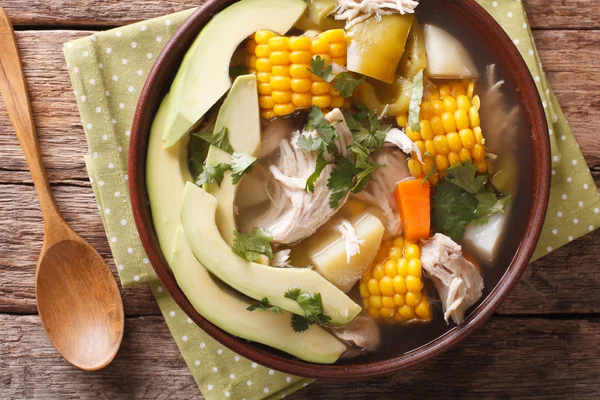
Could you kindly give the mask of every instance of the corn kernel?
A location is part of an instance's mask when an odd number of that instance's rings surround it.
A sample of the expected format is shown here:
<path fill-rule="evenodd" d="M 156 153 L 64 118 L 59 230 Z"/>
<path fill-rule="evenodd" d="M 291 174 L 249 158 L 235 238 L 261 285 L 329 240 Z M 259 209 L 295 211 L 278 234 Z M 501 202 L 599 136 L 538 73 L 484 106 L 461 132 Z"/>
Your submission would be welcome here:
<path fill-rule="evenodd" d="M 374 266 L 372 271 L 374 279 L 379 280 L 384 276 L 385 276 L 385 268 L 383 264 L 379 263 Z"/>
<path fill-rule="evenodd" d="M 475 161 L 480 161 L 485 159 L 485 150 L 484 146 L 476 143 L 471 151 L 472 156 Z"/>
<path fill-rule="evenodd" d="M 333 57 L 342 57 L 346 55 L 346 50 L 347 52 L 346 46 L 347 48 L 346 43 L 331 43 L 329 49 L 329 54 Z"/>
<path fill-rule="evenodd" d="M 421 132 L 415 131 L 412 130 L 410 126 L 407 126 L 406 129 L 406 133 L 409 138 L 414 142 L 421 141 L 422 139 L 422 137 Z"/>
<path fill-rule="evenodd" d="M 437 154 L 436 156 L 435 154 L 435 159 L 437 168 L 439 171 L 443 171 L 447 170 L 450 166 L 450 164 L 447 156 L 442 154 Z"/>
<path fill-rule="evenodd" d="M 426 151 L 425 145 L 424 141 L 420 140 L 414 143 L 416 144 L 416 145 L 419 149 L 421 154 L 424 154 Z"/>
<path fill-rule="evenodd" d="M 475 146 L 476 142 L 476 140 L 472 130 L 470 129 L 464 129 L 459 132 L 459 134 L 463 147 L 470 150 L 471 149 Z"/>
<path fill-rule="evenodd" d="M 376 319 L 380 318 L 379 311 L 380 310 L 370 307 L 368 310 L 369 315 L 373 318 L 377 318 Z"/>
<path fill-rule="evenodd" d="M 259 83 L 270 83 L 271 75 L 272 77 L 271 73 L 267 72 L 258 72 L 257 75 L 257 79 Z"/>
<path fill-rule="evenodd" d="M 421 131 L 420 134 L 423 140 L 432 140 L 434 136 L 433 130 L 431 124 L 429 120 L 423 120 L 419 123 Z"/>
<path fill-rule="evenodd" d="M 485 145 L 485 140 L 482 132 L 481 127 L 474 127 L 473 130 L 477 144 Z"/>
<path fill-rule="evenodd" d="M 359 285 L 359 290 L 361 297 L 366 299 L 367 298 L 370 296 L 367 286 L 365 282 L 361 282 Z M 368 308 L 368 306 L 364 307 L 367 308 Z"/>
<path fill-rule="evenodd" d="M 393 260 L 389 259 L 385 261 L 384 266 L 384 271 L 385 275 L 391 278 L 392 278 L 397 275 L 396 264 L 397 263 Z"/>
<path fill-rule="evenodd" d="M 452 152 L 448 154 L 448 160 L 450 164 L 451 165 L 455 165 L 461 163 L 460 157 L 458 153 L 456 152 Z"/>
<path fill-rule="evenodd" d="M 313 54 L 324 53 L 328 53 L 330 44 L 328 39 L 322 35 L 315 38 L 313 39 L 312 43 L 311 50 Z"/>
<path fill-rule="evenodd" d="M 445 112 L 445 108 L 444 103 L 440 100 L 435 100 L 431 102 L 433 110 L 435 116 L 441 117 L 444 113 Z"/>
<path fill-rule="evenodd" d="M 310 66 L 312 55 L 309 51 L 301 50 L 303 51 L 292 51 L 289 58 L 290 62 L 294 64 L 304 64 Z"/>
<path fill-rule="evenodd" d="M 307 92 L 305 93 L 292 93 L 292 104 L 299 108 L 303 108 L 310 107 L 312 99 L 312 96 Z"/>
<path fill-rule="evenodd" d="M 274 65 L 286 65 L 290 63 L 290 52 L 288 51 L 272 51 L 269 56 L 269 57 L 271 61 Z"/>
<path fill-rule="evenodd" d="M 392 280 L 393 279 L 388 276 L 384 276 L 379 282 L 380 288 L 380 292 L 385 296 L 391 296 L 394 294 L 394 290 Z"/>
<path fill-rule="evenodd" d="M 408 260 L 405 258 L 403 258 L 397 261 L 397 269 L 398 275 L 404 278 L 408 275 Z"/>
<path fill-rule="evenodd" d="M 453 114 L 457 109 L 457 101 L 454 97 L 450 96 L 446 96 L 443 100 L 446 112 L 451 113 Z"/>
<path fill-rule="evenodd" d="M 414 277 L 421 278 L 422 274 L 422 269 L 421 262 L 418 258 L 414 258 L 409 260 L 408 265 L 408 271 L 409 275 Z"/>
<path fill-rule="evenodd" d="M 405 281 L 407 288 L 409 292 L 418 292 L 422 289 L 423 285 L 421 279 L 411 275 L 408 275 L 405 279 Z"/>
<path fill-rule="evenodd" d="M 439 116 L 433 116 L 430 121 L 434 135 L 443 135 L 447 132 L 444 131 L 444 126 L 442 120 Z"/>
<path fill-rule="evenodd" d="M 265 30 L 258 30 L 254 35 L 254 40 L 259 44 L 268 44 L 269 39 L 273 37 L 277 36 L 277 34 L 271 31 Z"/>
<path fill-rule="evenodd" d="M 476 161 L 475 164 L 479 173 L 484 173 L 486 172 L 488 168 L 487 162 L 484 158 L 483 160 Z"/>
<path fill-rule="evenodd" d="M 245 45 L 246 52 L 250 54 L 254 54 L 255 53 L 255 49 L 257 45 L 256 41 L 252 39 L 248 39 L 246 42 L 246 47 Z"/>
<path fill-rule="evenodd" d="M 290 76 L 293 78 L 302 79 L 306 78 L 310 78 L 311 74 L 310 70 L 309 72 L 310 65 L 306 64 L 294 64 L 290 65 Z"/>
<path fill-rule="evenodd" d="M 400 248 L 403 248 L 404 246 L 404 240 L 402 236 L 397 236 L 393 241 L 393 246 Z"/>
<path fill-rule="evenodd" d="M 480 109 L 480 100 L 479 96 L 474 96 L 471 101 L 473 108 L 474 106 L 477 111 L 481 110 Z"/>
<path fill-rule="evenodd" d="M 399 275 L 396 275 L 392 280 L 395 293 L 402 294 L 406 293 L 407 289 L 406 285 L 405 278 Z"/>
<path fill-rule="evenodd" d="M 455 132 L 456 130 L 456 125 L 453 114 L 446 112 L 441 117 L 445 132 L 448 133 Z"/>
<path fill-rule="evenodd" d="M 369 297 L 369 303 L 370 307 L 377 309 L 380 309 L 382 306 L 382 299 L 380 295 L 373 295 Z"/>
<path fill-rule="evenodd" d="M 426 152 L 427 152 L 433 156 L 435 156 L 437 152 L 436 151 L 435 146 L 433 142 L 433 140 L 426 140 L 425 143 Z"/>
<path fill-rule="evenodd" d="M 439 89 L 439 94 L 440 98 L 445 98 L 451 95 L 451 89 L 450 85 L 444 84 L 445 85 L 441 85 Z"/>
<path fill-rule="evenodd" d="M 272 50 L 276 51 L 280 51 L 289 50 L 289 38 L 285 36 L 278 36 L 270 38 L 268 44 L 271 49 Z"/>
<path fill-rule="evenodd" d="M 312 96 L 312 105 L 316 106 L 320 108 L 325 108 L 330 106 L 332 100 L 331 95 L 327 94 L 324 95 Z"/>
<path fill-rule="evenodd" d="M 340 96 L 334 96 L 336 95 L 332 96 L 331 107 L 334 108 L 340 108 L 343 106 L 344 102 L 344 98 Z"/>
<path fill-rule="evenodd" d="M 373 295 L 380 295 L 379 282 L 376 278 L 373 278 L 368 281 L 367 286 L 369 290 L 369 292 Z"/>
<path fill-rule="evenodd" d="M 421 166 L 419 161 L 418 160 L 411 157 L 408 161 L 408 167 L 410 172 L 412 176 L 418 178 L 423 176 Z"/>
<path fill-rule="evenodd" d="M 410 291 L 405 294 L 405 304 L 411 307 L 416 307 L 421 301 L 421 296 L 420 291 Z"/>
<path fill-rule="evenodd" d="M 266 109 L 261 111 L 261 117 L 265 119 L 271 119 L 275 117 L 276 117 L 276 115 L 272 109 Z"/>
<path fill-rule="evenodd" d="M 256 67 L 257 57 L 253 55 L 249 55 L 247 60 L 249 69 L 256 69 Z"/>
<path fill-rule="evenodd" d="M 467 161 L 467 160 L 472 161 L 472 157 L 470 152 L 468 149 L 464 148 L 459 152 L 459 156 L 462 164 L 463 163 Z"/>
<path fill-rule="evenodd" d="M 333 30 L 329 30 L 322 33 L 321 36 L 326 38 L 329 42 L 345 42 L 346 40 L 345 33 L 343 29 L 331 29 Z"/>
<path fill-rule="evenodd" d="M 272 109 L 275 104 L 271 96 L 261 96 L 263 95 L 259 96 L 259 104 L 261 108 L 266 109 Z"/>
<path fill-rule="evenodd" d="M 347 57 L 337 57 L 332 59 L 332 63 L 336 63 L 338 65 L 342 67 L 346 66 L 347 61 L 346 58 Z"/>
<path fill-rule="evenodd" d="M 470 124 L 471 128 L 474 128 L 480 126 L 480 120 L 479 113 L 476 107 L 474 106 L 473 105 L 469 111 L 469 116 Z"/>
<path fill-rule="evenodd" d="M 389 250 L 388 257 L 391 260 L 395 260 L 393 261 L 400 259 L 402 256 L 402 249 L 394 246 Z"/>
<path fill-rule="evenodd" d="M 272 75 L 275 76 L 284 77 L 288 77 L 290 76 L 289 71 L 289 66 L 285 65 L 274 65 L 272 69 Z"/>
<path fill-rule="evenodd" d="M 464 110 L 462 111 L 468 112 L 471 106 L 471 102 L 469 98 L 468 97 L 464 95 L 459 95 L 456 100 L 458 110 Z"/>
<path fill-rule="evenodd" d="M 417 316 L 421 319 L 426 321 L 431 319 L 431 311 L 429 305 L 429 303 L 425 295 L 423 298 L 420 303 L 414 310 Z"/>
<path fill-rule="evenodd" d="M 400 293 L 396 293 L 393 297 L 394 304 L 398 307 L 405 305 L 404 295 L 403 297 Z"/>
<path fill-rule="evenodd" d="M 271 48 L 266 44 L 260 44 L 262 45 L 257 45 L 255 49 L 255 53 L 256 57 L 263 58 L 268 58 L 271 52 Z"/>
<path fill-rule="evenodd" d="M 367 298 L 363 297 L 363 305 L 364 309 L 368 309 L 370 306 L 369 298 L 368 296 L 370 295 L 367 295 Z"/>
<path fill-rule="evenodd" d="M 309 38 L 305 36 L 296 36 L 290 38 L 288 43 L 289 47 L 290 50 L 295 51 L 306 50 L 310 50 L 312 45 L 312 40 Z"/>
<path fill-rule="evenodd" d="M 437 90 L 430 94 L 429 98 L 428 96 L 428 101 L 431 102 L 435 101 L 436 100 L 440 100 L 440 94 L 439 90 Z"/>
<path fill-rule="evenodd" d="M 379 311 L 381 317 L 384 318 L 388 318 L 393 316 L 395 312 L 395 311 L 386 307 L 382 307 Z"/>
<path fill-rule="evenodd" d="M 449 153 L 450 152 L 450 148 L 448 140 L 446 136 L 444 135 L 436 135 L 433 139 L 433 143 L 438 154 L 445 155 Z"/>
<path fill-rule="evenodd" d="M 454 152 L 458 153 L 462 148 L 462 143 L 460 139 L 460 136 L 455 132 L 451 132 L 446 135 L 449 145 L 451 151 Z"/>
<path fill-rule="evenodd" d="M 389 296 L 382 296 L 382 306 L 391 309 L 395 309 L 395 305 L 393 297 Z"/>
<path fill-rule="evenodd" d="M 310 89 L 312 94 L 315 95 L 321 95 L 326 94 L 329 92 L 330 88 L 330 84 L 326 82 L 312 82 L 311 89 Z"/>
<path fill-rule="evenodd" d="M 270 84 L 271 83 L 258 83 L 258 93 L 264 95 L 269 95 L 271 94 L 273 90 Z"/>
<path fill-rule="evenodd" d="M 429 178 L 429 183 L 430 181 L 431 185 L 435 186 L 439 183 L 440 177 L 439 173 L 436 173 Z"/>
<path fill-rule="evenodd" d="M 273 111 L 274 111 L 276 115 L 281 116 L 288 115 L 294 112 L 295 108 L 293 104 L 289 103 L 285 104 L 277 104 L 273 107 Z"/>
<path fill-rule="evenodd" d="M 278 104 L 287 104 L 291 102 L 291 97 L 292 93 L 288 90 L 281 91 L 277 90 L 272 90 L 274 91 L 270 94 L 274 102 Z"/>
<path fill-rule="evenodd" d="M 271 79 L 270 83 L 273 90 L 284 91 L 290 90 L 291 88 L 291 78 L 283 76 L 272 76 Z"/>
<path fill-rule="evenodd" d="M 414 244 L 409 244 L 411 245 L 407 245 L 404 249 L 404 254 L 405 258 L 409 259 L 416 258 L 420 258 L 420 249 L 418 245 Z"/>
<path fill-rule="evenodd" d="M 397 313 L 405 320 L 410 320 L 414 318 L 415 317 L 415 313 L 412 307 L 408 306 L 409 305 L 404 305 L 397 310 Z"/>
<path fill-rule="evenodd" d="M 455 97 L 455 98 L 461 95 L 465 95 L 466 93 L 465 88 L 462 84 L 457 82 L 458 83 L 454 83 L 451 88 L 451 95 Z"/>
<path fill-rule="evenodd" d="M 307 78 L 301 79 L 292 78 L 291 81 L 290 86 L 291 84 L 291 90 L 296 93 L 302 93 L 309 92 L 313 83 L 310 79 Z"/>
<path fill-rule="evenodd" d="M 430 102 L 426 101 L 421 104 L 420 114 L 422 119 L 430 120 L 434 115 L 432 105 Z"/>
<path fill-rule="evenodd" d="M 459 109 L 454 113 L 454 117 L 456 124 L 457 129 L 459 130 L 469 128 L 469 124 L 470 122 L 466 111 Z"/>

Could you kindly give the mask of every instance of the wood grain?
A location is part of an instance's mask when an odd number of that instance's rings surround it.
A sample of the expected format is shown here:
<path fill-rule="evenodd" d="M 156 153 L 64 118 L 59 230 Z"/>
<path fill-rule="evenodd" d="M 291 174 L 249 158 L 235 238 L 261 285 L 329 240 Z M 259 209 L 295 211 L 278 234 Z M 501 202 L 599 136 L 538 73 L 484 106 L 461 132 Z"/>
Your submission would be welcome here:
<path fill-rule="evenodd" d="M 488 324 L 457 347 L 437 358 L 412 369 L 391 376 L 350 383 L 335 384 L 326 382 L 317 382 L 289 397 L 291 399 L 338 399 L 343 392 L 344 399 L 393 398 L 413 399 L 434 398 L 454 399 L 489 398 L 518 398 L 529 399 L 534 393 L 538 398 L 551 399 L 577 398 L 586 399 L 596 398 L 600 383 L 600 319 L 566 320 L 495 317 Z M 201 399 L 199 392 L 176 347 L 162 317 L 127 318 L 123 346 L 113 363 L 104 370 L 89 375 L 72 368 L 53 351 L 35 316 L 14 316 L 0 315 L 0 324 L 3 328 L 3 339 L 0 343 L 0 392 L 4 399 L 30 398 L 37 397 L 46 399 L 121 398 Z"/>
<path fill-rule="evenodd" d="M 30 0 L 26 2 L 19 0 L 1 0 L 0 5 L 6 9 L 16 25 L 56 25 L 79 26 L 116 26 L 156 17 L 201 5 L 205 0 L 108 0 L 103 1 L 83 0 L 60 0 L 56 1 Z M 573 29 L 592 29 L 600 27 L 600 7 L 597 2 L 586 0 L 556 0 L 549 4 L 547 0 L 524 0 L 525 7 L 532 27 L 546 29 L 568 28 Z"/>

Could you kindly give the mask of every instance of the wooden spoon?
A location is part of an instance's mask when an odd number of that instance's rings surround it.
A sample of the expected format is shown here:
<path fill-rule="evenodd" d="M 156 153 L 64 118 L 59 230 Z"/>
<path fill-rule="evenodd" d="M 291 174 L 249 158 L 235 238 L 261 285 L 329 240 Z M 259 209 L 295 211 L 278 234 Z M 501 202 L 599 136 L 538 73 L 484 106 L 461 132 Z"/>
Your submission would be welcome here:
<path fill-rule="evenodd" d="M 12 25 L 4 10 L 0 7 L 0 90 L 11 121 L 23 150 L 37 191 L 44 222 L 44 240 L 36 271 L 36 300 L 41 321 L 51 342 L 65 359 L 75 366 L 84 370 L 98 370 L 109 364 L 116 355 L 122 339 L 124 327 L 124 313 L 119 288 L 110 270 L 98 253 L 72 230 L 63 218 L 54 201 L 41 156 L 22 67 Z"/>

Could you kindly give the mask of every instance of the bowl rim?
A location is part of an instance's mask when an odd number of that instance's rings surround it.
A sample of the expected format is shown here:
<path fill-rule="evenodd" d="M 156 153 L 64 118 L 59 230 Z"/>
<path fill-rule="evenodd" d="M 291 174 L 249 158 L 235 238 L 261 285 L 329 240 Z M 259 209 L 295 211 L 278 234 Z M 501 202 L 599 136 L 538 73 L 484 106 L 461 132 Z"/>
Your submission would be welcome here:
<path fill-rule="evenodd" d="M 459 343 L 487 321 L 507 296 L 527 267 L 540 237 L 548 205 L 550 188 L 551 154 L 547 122 L 541 99 L 532 76 L 525 62 L 513 42 L 500 25 L 479 4 L 471 0 L 453 0 L 452 7 L 465 18 L 473 22 L 476 29 L 486 36 L 488 41 L 495 40 L 494 50 L 501 62 L 509 66 L 508 70 L 517 85 L 521 90 L 520 97 L 532 134 L 533 178 L 531 190 L 533 206 L 526 221 L 527 228 L 514 256 L 505 273 L 490 293 L 468 316 L 462 325 L 454 327 L 427 344 L 402 355 L 386 360 L 357 365 L 323 365 L 301 361 L 228 334 L 204 318 L 195 310 L 178 285 L 159 246 L 151 217 L 145 181 L 146 154 L 150 127 L 159 104 L 175 73 L 167 70 L 168 65 L 178 67 L 189 45 L 212 15 L 239 0 L 210 0 L 198 8 L 176 32 L 159 55 L 146 80 L 135 111 L 130 142 L 128 170 L 130 195 L 135 223 L 148 258 L 163 286 L 183 311 L 203 330 L 222 344 L 238 354 L 267 367 L 297 376 L 335 381 L 347 381 L 383 375 L 408 367 L 435 356 Z M 162 84 L 159 88 L 156 82 L 162 80 Z"/>

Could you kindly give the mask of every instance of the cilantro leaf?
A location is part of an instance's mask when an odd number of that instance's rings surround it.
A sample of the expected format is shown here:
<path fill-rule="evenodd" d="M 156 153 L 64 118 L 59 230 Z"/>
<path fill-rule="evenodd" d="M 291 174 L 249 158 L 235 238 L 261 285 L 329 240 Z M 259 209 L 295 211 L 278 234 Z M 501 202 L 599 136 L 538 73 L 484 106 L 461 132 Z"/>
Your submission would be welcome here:
<path fill-rule="evenodd" d="M 457 164 L 447 169 L 448 176 L 446 179 L 453 184 L 462 188 L 473 195 L 481 192 L 484 190 L 484 186 L 487 180 L 487 176 L 481 175 L 476 177 L 477 168 L 469 159 L 462 164 Z"/>
<path fill-rule="evenodd" d="M 257 158 L 243 153 L 234 152 L 232 156 L 231 162 L 232 178 L 232 182 L 234 185 L 238 183 L 244 175 L 251 172 L 255 163 L 257 162 Z"/>
<path fill-rule="evenodd" d="M 346 72 L 342 72 L 335 76 L 335 80 L 332 86 L 342 97 L 347 98 L 351 97 L 358 86 L 362 84 L 365 80 L 364 76 L 358 79 L 355 78 L 350 74 Z"/>
<path fill-rule="evenodd" d="M 453 184 L 444 178 L 437 186 L 433 200 L 433 210 L 432 223 L 434 228 L 437 232 L 444 233 L 457 242 L 461 239 L 464 233 L 467 223 L 475 217 L 475 211 L 478 205 L 478 201 L 474 195 Z"/>
<path fill-rule="evenodd" d="M 349 160 L 342 157 L 338 157 L 336 164 L 330 175 L 327 186 L 332 192 L 329 200 L 329 204 L 332 209 L 338 208 L 340 201 L 346 197 L 354 187 L 354 179 L 358 172 L 353 163 Z"/>
<path fill-rule="evenodd" d="M 387 125 L 382 128 L 380 122 L 375 115 L 371 113 L 366 108 L 360 113 L 353 116 L 348 110 L 343 112 L 344 117 L 349 128 L 353 135 L 354 141 L 368 148 L 371 152 L 383 147 L 386 135 L 391 130 L 391 125 Z M 368 119 L 369 125 L 368 130 L 360 120 L 364 121 Z M 361 118 L 359 121 L 359 114 Z"/>
<path fill-rule="evenodd" d="M 327 146 L 323 138 L 319 136 L 315 137 L 311 135 L 306 135 L 304 134 L 300 136 L 297 142 L 297 146 L 301 149 L 307 151 L 324 151 Z"/>
<path fill-rule="evenodd" d="M 478 205 L 475 213 L 477 218 L 471 222 L 477 225 L 487 223 L 490 216 L 499 213 L 504 213 L 504 207 L 512 202 L 512 198 L 510 195 L 499 198 L 494 192 L 476 194 Z"/>
<path fill-rule="evenodd" d="M 188 155 L 188 164 L 190 171 L 191 175 L 196 178 L 202 173 L 203 169 L 204 160 L 206 159 L 207 152 L 209 147 L 205 141 L 191 134 Z"/>
<path fill-rule="evenodd" d="M 423 70 L 420 70 L 413 79 L 412 86 L 412 90 L 409 105 L 409 111 L 408 126 L 410 126 L 413 131 L 418 132 L 420 131 L 419 119 L 420 109 L 421 101 L 422 103 L 424 89 L 423 84 Z"/>
<path fill-rule="evenodd" d="M 261 255 L 266 255 L 269 259 L 273 259 L 273 251 L 271 245 L 273 239 L 272 235 L 261 227 L 254 227 L 251 234 L 243 233 L 236 230 L 234 232 L 235 236 L 232 249 L 233 252 L 243 258 L 249 261 L 255 261 L 259 259 Z"/>
<path fill-rule="evenodd" d="M 317 324 L 325 324 L 331 322 L 331 317 L 323 313 L 323 307 L 322 298 L 320 293 L 315 293 L 311 296 L 308 292 L 302 292 L 300 288 L 294 286 L 287 291 L 284 295 L 286 297 L 297 302 L 300 307 L 304 310 L 305 315 L 303 316 L 295 315 L 292 319 L 292 327 L 297 332 L 301 332 L 307 330 L 310 325 Z"/>
<path fill-rule="evenodd" d="M 327 82 L 331 82 L 335 77 L 333 73 L 333 69 L 331 64 L 326 66 L 326 60 L 319 55 L 311 59 L 311 68 L 308 68 L 309 71 L 318 77 L 322 79 Z"/>
<path fill-rule="evenodd" d="M 197 186 L 201 186 L 205 184 L 217 183 L 217 185 L 220 185 L 223 179 L 225 172 L 230 168 L 230 164 L 221 163 L 214 166 L 210 165 L 206 165 L 198 176 L 196 183 Z"/>
<path fill-rule="evenodd" d="M 307 127 L 311 128 L 310 130 L 314 129 L 318 132 L 325 143 L 327 147 L 335 140 L 339 138 L 339 136 L 333 124 L 330 123 L 326 120 L 324 115 L 320 108 L 316 106 L 311 106 L 309 113 L 309 121 Z"/>
<path fill-rule="evenodd" d="M 230 66 L 229 69 L 229 75 L 231 79 L 235 79 L 239 76 L 249 74 L 249 70 L 248 67 L 242 64 L 235 64 L 237 65 Z"/>
<path fill-rule="evenodd" d="M 314 192 L 315 188 L 315 184 L 325 167 L 332 163 L 324 159 L 323 153 L 320 153 L 317 158 L 315 170 L 308 178 L 306 183 L 305 190 L 310 192 Z"/>
<path fill-rule="evenodd" d="M 276 314 L 283 314 L 283 310 L 279 307 L 273 306 L 269 303 L 269 301 L 267 297 L 263 297 L 261 301 L 250 306 L 245 309 L 248 311 L 262 311 L 260 312 L 268 311 L 272 312 Z"/>
<path fill-rule="evenodd" d="M 224 126 L 219 132 L 213 133 L 194 133 L 193 136 L 197 137 L 219 148 L 224 151 L 228 152 L 229 154 L 233 154 L 233 149 L 230 144 L 228 136 L 228 129 Z"/>

